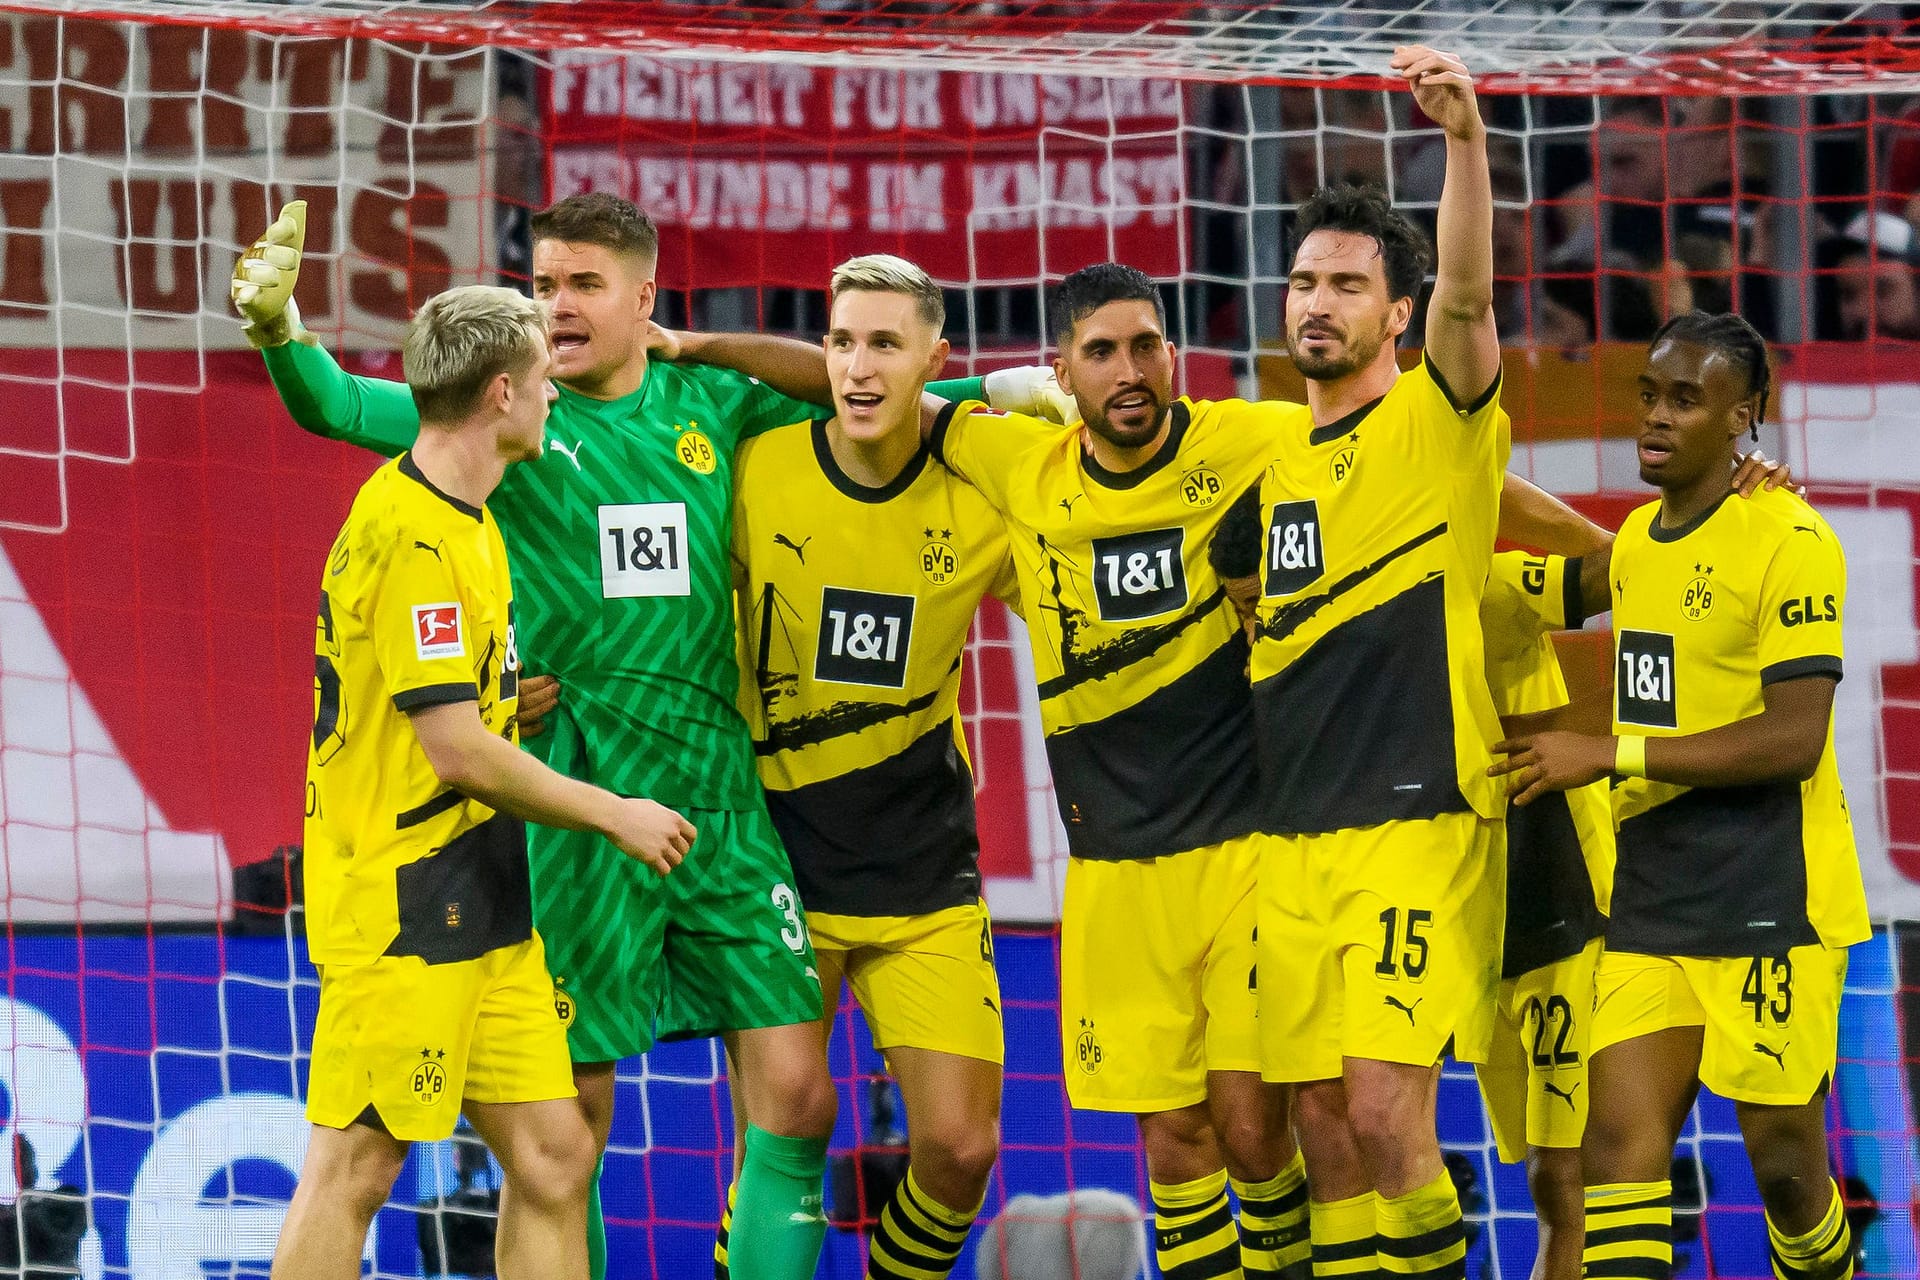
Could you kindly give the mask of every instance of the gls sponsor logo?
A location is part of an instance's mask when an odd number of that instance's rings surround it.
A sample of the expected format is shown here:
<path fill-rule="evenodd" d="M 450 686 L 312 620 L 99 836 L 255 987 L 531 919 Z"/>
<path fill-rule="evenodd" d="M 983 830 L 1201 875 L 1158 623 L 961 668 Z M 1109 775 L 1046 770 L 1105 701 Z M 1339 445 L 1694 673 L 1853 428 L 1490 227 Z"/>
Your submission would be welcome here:
<path fill-rule="evenodd" d="M 1813 596 L 1789 599 L 1783 602 L 1778 611 L 1781 624 L 1786 627 L 1794 627 L 1804 623 L 1833 622 L 1839 621 L 1836 595 L 1827 593 L 1817 604 Z"/>

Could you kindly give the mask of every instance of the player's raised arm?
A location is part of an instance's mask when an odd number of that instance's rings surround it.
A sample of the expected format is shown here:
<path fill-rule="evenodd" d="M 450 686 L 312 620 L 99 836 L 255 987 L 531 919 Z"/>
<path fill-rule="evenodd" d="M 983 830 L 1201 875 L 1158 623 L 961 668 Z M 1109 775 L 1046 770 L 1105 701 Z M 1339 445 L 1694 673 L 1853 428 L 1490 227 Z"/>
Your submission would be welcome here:
<path fill-rule="evenodd" d="M 404 383 L 347 375 L 301 324 L 293 293 L 301 266 L 307 203 L 293 200 L 236 263 L 229 292 L 249 343 L 261 352 L 275 387 L 297 425 L 312 433 L 357 444 L 393 457 L 407 449 L 418 434 L 420 416 Z"/>
<path fill-rule="evenodd" d="M 1500 371 L 1500 351 L 1493 306 L 1492 192 L 1484 126 L 1478 108 L 1473 79 L 1459 57 L 1420 46 L 1397 48 L 1390 64 L 1406 81 L 1422 111 L 1446 132 L 1446 165 L 1436 227 L 1436 281 L 1428 310 L 1426 354 L 1459 404 L 1473 404 L 1492 386 Z"/>

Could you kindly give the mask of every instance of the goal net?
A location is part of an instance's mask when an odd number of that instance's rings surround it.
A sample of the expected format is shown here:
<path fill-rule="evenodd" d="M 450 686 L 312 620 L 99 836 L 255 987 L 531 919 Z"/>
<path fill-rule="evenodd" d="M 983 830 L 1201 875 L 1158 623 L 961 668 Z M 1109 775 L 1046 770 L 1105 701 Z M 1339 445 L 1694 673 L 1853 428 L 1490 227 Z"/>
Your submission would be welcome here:
<path fill-rule="evenodd" d="M 1854 956 L 1833 1105 L 1834 1158 L 1863 1227 L 1864 1275 L 1916 1275 L 1913 997 L 1920 980 L 1920 552 L 1920 31 L 1903 5 L 1409 0 L 1279 4 L 914 2 L 396 4 L 390 2 L 0 3 L 0 854 L 6 918 L 0 1061 L 0 1275 L 31 1222 L 86 1276 L 263 1275 L 306 1136 L 300 1104 L 317 990 L 286 887 L 297 878 L 314 581 L 352 493 L 377 460 L 300 432 L 284 413 L 224 304 L 231 261 L 289 198 L 310 202 L 302 315 L 353 372 L 397 378 L 396 338 L 412 307 L 452 283 L 525 281 L 528 212 L 574 191 L 628 195 L 660 222 L 663 323 L 819 335 L 829 268 L 852 254 L 888 250 L 924 264 L 947 289 L 957 371 L 1045 359 L 1043 285 L 1095 260 L 1123 259 L 1163 280 L 1186 393 L 1295 395 L 1279 324 L 1293 210 L 1320 183 L 1366 178 L 1430 218 L 1443 168 L 1439 136 L 1380 75 L 1393 45 L 1423 40 L 1461 52 L 1483 76 L 1495 182 L 1498 299 L 1516 469 L 1608 523 L 1644 499 L 1633 465 L 1633 380 L 1643 339 L 1674 308 L 1738 306 L 1777 346 L 1780 371 L 1762 447 L 1790 462 L 1848 546 L 1854 612 L 1835 728 L 1878 931 Z M 1004 1142 L 985 1217 L 1014 1197 L 1107 1187 L 1146 1202 L 1132 1122 L 1067 1111 L 1058 1027 L 1055 919 L 1064 859 L 1017 621 L 995 608 L 978 619 L 965 685 L 1009 1039 Z M 624 1064 L 605 1183 L 613 1255 L 635 1274 L 702 1275 L 731 1165 L 723 1063 L 700 1043 Z M 1683 1276 L 1769 1275 L 1757 1199 L 1728 1104 L 1704 1098 L 1682 1142 L 1675 1179 Z M 406 1277 L 485 1253 L 492 1170 L 448 1144 L 415 1152 L 368 1247 L 374 1273 Z M 862 1275 L 859 1225 L 904 1124 L 858 1015 L 843 1011 L 832 1044 L 842 1094 L 825 1277 Z M 1498 1164 L 1470 1077 L 1448 1069 L 1441 1122 L 1474 1225 L 1473 1275 L 1526 1276 L 1535 1234 L 1523 1173 Z M 1607 679 L 1605 636 L 1584 632 L 1564 648 L 1576 684 Z"/>

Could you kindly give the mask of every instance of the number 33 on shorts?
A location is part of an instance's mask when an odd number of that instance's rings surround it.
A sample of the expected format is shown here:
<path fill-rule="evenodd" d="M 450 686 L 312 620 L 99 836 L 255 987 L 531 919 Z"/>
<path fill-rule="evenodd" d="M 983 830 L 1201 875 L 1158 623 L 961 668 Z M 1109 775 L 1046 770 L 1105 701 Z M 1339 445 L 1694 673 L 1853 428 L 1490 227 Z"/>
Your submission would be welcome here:
<path fill-rule="evenodd" d="M 781 915 L 783 922 L 779 935 L 782 942 L 795 954 L 804 954 L 807 949 L 808 941 L 805 923 L 801 917 L 798 899 L 793 889 L 784 883 L 777 883 L 769 894 L 772 905 Z"/>

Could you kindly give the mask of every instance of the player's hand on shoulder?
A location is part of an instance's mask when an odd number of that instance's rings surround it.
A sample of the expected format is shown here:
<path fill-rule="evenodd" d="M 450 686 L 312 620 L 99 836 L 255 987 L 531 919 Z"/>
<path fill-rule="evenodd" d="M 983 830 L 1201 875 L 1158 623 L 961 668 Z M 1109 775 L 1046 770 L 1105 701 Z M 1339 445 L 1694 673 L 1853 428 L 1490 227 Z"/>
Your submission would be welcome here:
<path fill-rule="evenodd" d="M 1505 739 L 1496 744 L 1493 751 L 1500 756 L 1488 770 L 1489 777 L 1508 777 L 1508 791 L 1513 803 L 1525 806 L 1549 791 L 1562 791 L 1592 783 L 1610 774 L 1613 766 L 1615 746 L 1613 737 L 1600 737 L 1565 731 L 1548 731 L 1521 738 Z"/>
<path fill-rule="evenodd" d="M 546 719 L 558 705 L 560 689 L 557 677 L 550 675 L 523 675 L 519 677 L 516 716 L 519 738 L 524 741 L 544 733 Z"/>
<path fill-rule="evenodd" d="M 1081 419 L 1077 402 L 1062 389 L 1051 366 L 1038 365 L 1013 367 L 989 372 L 982 379 L 988 405 L 995 409 L 1042 419 L 1067 426 Z"/>
<path fill-rule="evenodd" d="M 645 343 L 649 357 L 671 363 L 679 360 L 683 353 L 682 334 L 647 320 L 645 328 Z"/>
<path fill-rule="evenodd" d="M 618 803 L 605 835 L 624 853 L 645 864 L 661 875 L 666 875 L 684 859 L 696 838 L 696 828 L 677 812 L 650 800 L 635 798 L 621 798 Z"/>
<path fill-rule="evenodd" d="M 1788 464 L 1770 460 L 1757 449 L 1748 455 L 1736 455 L 1736 466 L 1731 482 L 1733 489 L 1743 497 L 1751 497 L 1763 488 L 1774 489 L 1789 487 L 1798 495 L 1804 497 L 1806 493 L 1805 486 L 1798 486 Z"/>
<path fill-rule="evenodd" d="M 295 200 L 285 205 L 276 219 L 243 254 L 235 266 L 230 286 L 231 302 L 243 321 L 243 333 L 256 349 L 276 348 L 290 340 L 308 340 L 292 296 L 301 264 L 307 212 L 306 201 Z"/>
<path fill-rule="evenodd" d="M 1418 45 L 1397 46 L 1390 61 L 1391 70 L 1405 79 L 1421 111 L 1454 138 L 1463 141 L 1473 141 L 1484 135 L 1484 125 L 1479 114 L 1473 79 L 1462 60 L 1453 54 Z"/>

